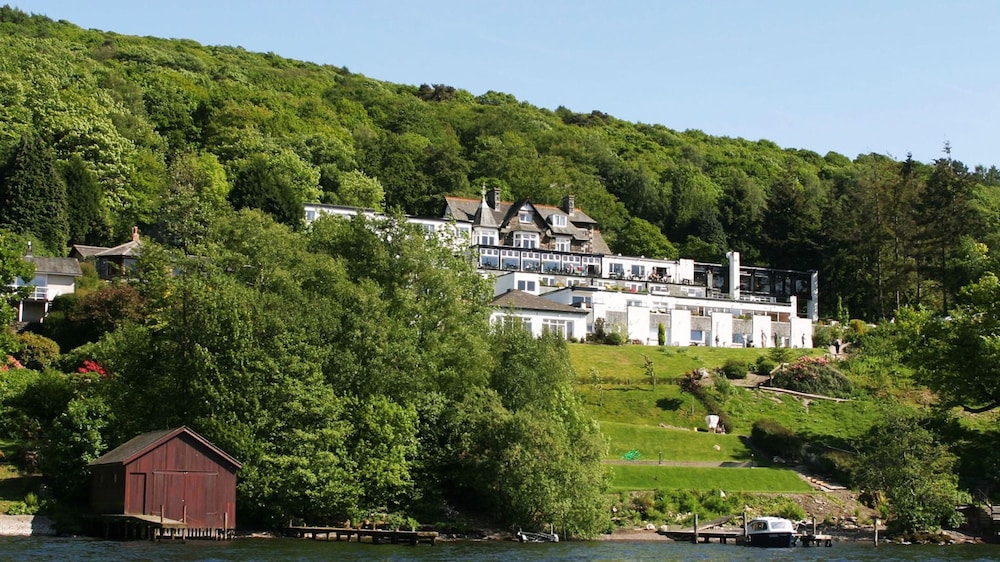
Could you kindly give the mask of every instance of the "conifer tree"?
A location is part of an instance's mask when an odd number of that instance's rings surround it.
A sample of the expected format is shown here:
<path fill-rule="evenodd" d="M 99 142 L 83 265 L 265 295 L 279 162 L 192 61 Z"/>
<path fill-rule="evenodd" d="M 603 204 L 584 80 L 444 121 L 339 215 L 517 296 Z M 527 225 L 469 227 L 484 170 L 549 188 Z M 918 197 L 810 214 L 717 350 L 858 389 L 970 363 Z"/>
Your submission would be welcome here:
<path fill-rule="evenodd" d="M 73 208 L 73 220 L 68 223 L 69 240 L 70 244 L 96 244 L 103 243 L 107 237 L 108 226 L 102 208 L 102 189 L 94 174 L 79 155 L 73 154 L 62 168 L 62 177 L 65 183 L 67 207 Z"/>
<path fill-rule="evenodd" d="M 0 227 L 22 234 L 33 234 L 53 252 L 62 253 L 68 239 L 68 228 L 65 185 L 57 170 L 55 156 L 51 147 L 36 135 L 24 135 L 15 150 L 0 183 Z"/>

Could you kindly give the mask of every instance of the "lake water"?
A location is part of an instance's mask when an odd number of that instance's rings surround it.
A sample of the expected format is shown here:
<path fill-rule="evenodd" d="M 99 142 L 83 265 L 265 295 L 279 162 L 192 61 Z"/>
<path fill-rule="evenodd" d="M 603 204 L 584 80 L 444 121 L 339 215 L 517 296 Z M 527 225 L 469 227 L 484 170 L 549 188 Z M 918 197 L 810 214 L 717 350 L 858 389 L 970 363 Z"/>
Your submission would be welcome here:
<path fill-rule="evenodd" d="M 736 545 L 678 543 L 650 541 L 567 542 L 555 544 L 522 544 L 515 542 L 439 542 L 434 546 L 378 545 L 293 539 L 240 539 L 228 542 L 194 541 L 183 543 L 137 541 L 119 542 L 72 538 L 0 537 L 0 560 L 61 561 L 83 560 L 152 561 L 330 561 L 458 561 L 469 560 L 493 562 L 538 561 L 718 561 L 884 561 L 994 561 L 1000 559 L 1000 545 L 908 546 L 884 545 L 874 548 L 871 544 L 853 543 L 836 543 L 830 548 L 755 549 Z"/>

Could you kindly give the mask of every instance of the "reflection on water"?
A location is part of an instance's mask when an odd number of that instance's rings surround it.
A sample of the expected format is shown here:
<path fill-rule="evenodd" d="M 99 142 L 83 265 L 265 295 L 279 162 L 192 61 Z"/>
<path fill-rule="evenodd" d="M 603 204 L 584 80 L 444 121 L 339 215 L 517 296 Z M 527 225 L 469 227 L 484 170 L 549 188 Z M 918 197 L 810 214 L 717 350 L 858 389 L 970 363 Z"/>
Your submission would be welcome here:
<path fill-rule="evenodd" d="M 85 539 L 25 537 L 0 537 L 0 560 L 63 561 L 67 560 L 178 561 L 244 561 L 261 560 L 322 561 L 335 560 L 358 561 L 447 561 L 466 560 L 502 562 L 521 561 L 756 561 L 760 560 L 817 561 L 926 561 L 953 560 L 986 562 L 1000 559 L 1000 545 L 908 546 L 883 545 L 877 548 L 865 543 L 837 543 L 830 548 L 757 549 L 734 545 L 673 543 L 665 541 L 628 542 L 624 541 L 523 544 L 512 542 L 439 542 L 436 546 L 378 545 L 293 539 L 240 539 L 228 542 L 192 541 L 186 543 L 116 542 Z"/>

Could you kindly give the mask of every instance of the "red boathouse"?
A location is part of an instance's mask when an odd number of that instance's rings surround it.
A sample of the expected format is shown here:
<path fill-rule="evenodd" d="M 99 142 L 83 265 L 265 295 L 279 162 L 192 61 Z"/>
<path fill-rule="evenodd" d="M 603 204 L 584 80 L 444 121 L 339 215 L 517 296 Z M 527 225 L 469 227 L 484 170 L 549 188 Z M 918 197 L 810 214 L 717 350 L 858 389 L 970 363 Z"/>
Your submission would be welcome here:
<path fill-rule="evenodd" d="M 89 464 L 92 511 L 106 518 L 117 519 L 136 525 L 141 535 L 164 536 L 167 528 L 172 536 L 179 531 L 182 537 L 210 536 L 214 538 L 228 536 L 231 529 L 235 529 L 235 507 L 236 473 L 242 464 L 186 426 L 142 434 L 103 455 Z"/>

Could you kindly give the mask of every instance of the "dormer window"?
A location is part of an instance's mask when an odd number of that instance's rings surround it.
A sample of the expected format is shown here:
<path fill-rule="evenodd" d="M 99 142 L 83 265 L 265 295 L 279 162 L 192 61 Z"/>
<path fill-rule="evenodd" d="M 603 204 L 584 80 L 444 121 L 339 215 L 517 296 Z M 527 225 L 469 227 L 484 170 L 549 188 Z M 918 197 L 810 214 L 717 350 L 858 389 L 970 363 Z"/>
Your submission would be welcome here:
<path fill-rule="evenodd" d="M 515 232 L 513 242 L 515 247 L 532 249 L 538 247 L 538 234 L 529 232 Z"/>
<path fill-rule="evenodd" d="M 567 224 L 567 219 L 566 215 L 558 214 L 554 214 L 550 216 L 551 225 L 557 227 L 565 227 Z"/>
<path fill-rule="evenodd" d="M 522 209 L 519 213 L 519 219 L 520 223 L 525 224 L 529 224 L 533 222 L 533 212 L 529 209 Z"/>

